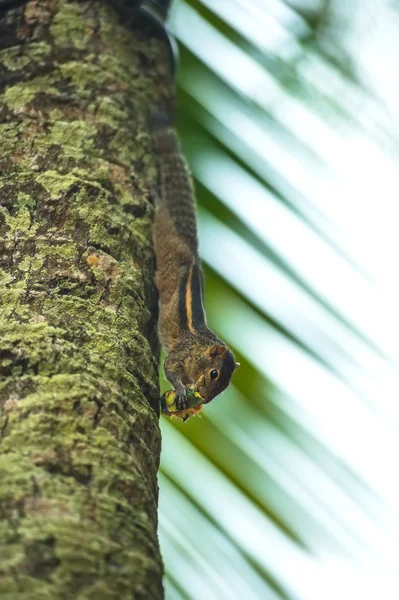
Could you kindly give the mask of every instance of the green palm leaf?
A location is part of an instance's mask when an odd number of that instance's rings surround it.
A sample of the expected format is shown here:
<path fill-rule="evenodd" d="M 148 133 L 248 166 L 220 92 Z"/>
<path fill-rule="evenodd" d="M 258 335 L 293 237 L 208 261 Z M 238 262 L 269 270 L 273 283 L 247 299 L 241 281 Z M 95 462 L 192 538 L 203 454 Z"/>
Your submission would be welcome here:
<path fill-rule="evenodd" d="M 167 599 L 315 599 L 397 597 L 398 524 L 396 506 L 398 495 L 395 478 L 398 344 L 395 332 L 397 289 L 392 279 L 398 249 L 397 234 L 398 147 L 392 111 L 397 93 L 382 64 L 391 65 L 399 21 L 388 0 L 367 7 L 374 15 L 372 49 L 367 44 L 369 22 L 357 0 L 350 10 L 339 2 L 256 0 L 175 1 L 170 25 L 180 43 L 179 112 L 183 144 L 195 177 L 199 206 L 201 251 L 206 267 L 206 305 L 210 324 L 233 348 L 241 364 L 228 391 L 203 410 L 204 417 L 181 424 L 163 419 L 163 455 L 160 480 L 160 535 L 166 567 Z"/>

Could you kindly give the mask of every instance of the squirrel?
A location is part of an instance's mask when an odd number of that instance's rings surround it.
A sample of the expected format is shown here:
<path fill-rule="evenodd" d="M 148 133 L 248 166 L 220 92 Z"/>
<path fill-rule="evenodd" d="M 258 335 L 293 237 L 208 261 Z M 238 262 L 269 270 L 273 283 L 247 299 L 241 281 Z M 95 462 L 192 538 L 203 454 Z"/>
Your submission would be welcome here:
<path fill-rule="evenodd" d="M 198 250 L 194 187 L 188 168 L 182 156 L 177 134 L 168 117 L 158 114 L 152 115 L 151 124 L 153 144 L 158 160 L 160 195 L 156 197 L 155 217 L 153 235 L 157 270 L 155 280 L 159 295 L 159 315 L 158 332 L 161 344 L 168 354 L 163 364 L 165 375 L 176 391 L 176 405 L 179 411 L 187 408 L 186 386 L 193 385 L 207 403 L 227 388 L 234 370 L 239 366 L 228 346 L 207 326 L 204 306 L 203 277 Z"/>

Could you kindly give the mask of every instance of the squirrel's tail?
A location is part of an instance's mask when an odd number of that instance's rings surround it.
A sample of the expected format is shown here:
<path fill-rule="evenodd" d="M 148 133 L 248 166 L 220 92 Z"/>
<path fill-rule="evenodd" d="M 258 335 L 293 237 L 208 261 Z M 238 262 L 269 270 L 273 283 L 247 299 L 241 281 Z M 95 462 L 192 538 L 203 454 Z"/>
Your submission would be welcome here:
<path fill-rule="evenodd" d="M 194 191 L 193 184 L 189 169 L 183 157 L 177 132 L 169 112 L 157 109 L 152 112 L 150 124 L 152 135 L 155 158 L 158 165 L 159 188 L 160 192 L 159 196 L 161 204 L 168 214 L 170 220 L 173 224 L 175 233 L 168 231 L 168 236 L 175 240 L 176 245 L 175 252 L 179 253 L 180 244 L 183 240 L 192 251 L 193 256 L 197 256 L 198 250 L 195 209 Z"/>

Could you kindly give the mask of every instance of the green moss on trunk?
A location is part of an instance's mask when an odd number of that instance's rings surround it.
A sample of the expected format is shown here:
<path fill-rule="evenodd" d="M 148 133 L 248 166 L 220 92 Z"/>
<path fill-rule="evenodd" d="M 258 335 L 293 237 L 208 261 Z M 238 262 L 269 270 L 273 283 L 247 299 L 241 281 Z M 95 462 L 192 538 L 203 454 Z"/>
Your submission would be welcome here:
<path fill-rule="evenodd" d="M 155 173 L 147 124 L 147 107 L 158 93 L 168 93 L 163 72 L 162 43 L 137 30 L 132 33 L 120 26 L 111 10 L 96 2 L 67 2 L 63 0 L 33 0 L 24 7 L 0 15 L 0 539 L 0 598 L 5 599 L 162 599 L 162 567 L 157 538 L 157 479 L 160 445 L 155 329 L 156 297 L 153 282 L 154 259 L 151 241 L 152 201 L 150 192 Z"/>

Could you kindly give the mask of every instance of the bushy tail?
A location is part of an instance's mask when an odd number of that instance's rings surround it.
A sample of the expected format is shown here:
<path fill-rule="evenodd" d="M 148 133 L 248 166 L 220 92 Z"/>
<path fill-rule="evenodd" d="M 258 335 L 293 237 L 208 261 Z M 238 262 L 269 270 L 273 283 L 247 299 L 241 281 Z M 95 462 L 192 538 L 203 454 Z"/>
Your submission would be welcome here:
<path fill-rule="evenodd" d="M 158 164 L 160 196 L 160 204 L 166 209 L 169 219 L 173 222 L 174 228 L 180 239 L 187 243 L 192 252 L 193 256 L 197 256 L 198 249 L 196 223 L 194 189 L 190 172 L 181 151 L 179 139 L 172 120 L 168 112 L 157 110 L 152 112 L 150 124 L 152 134 L 154 150 Z"/>

